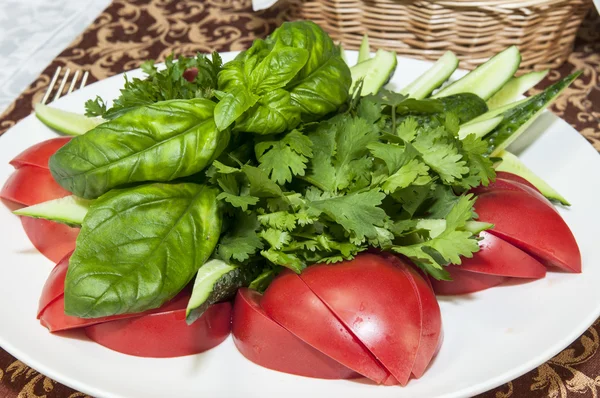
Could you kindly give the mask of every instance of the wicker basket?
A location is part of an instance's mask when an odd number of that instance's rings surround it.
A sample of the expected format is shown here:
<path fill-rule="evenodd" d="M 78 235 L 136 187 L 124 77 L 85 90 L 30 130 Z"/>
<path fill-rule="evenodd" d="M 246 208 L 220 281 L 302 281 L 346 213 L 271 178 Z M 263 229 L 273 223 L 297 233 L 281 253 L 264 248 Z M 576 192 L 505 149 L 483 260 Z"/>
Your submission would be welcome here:
<path fill-rule="evenodd" d="M 496 53 L 510 45 L 517 45 L 522 54 L 521 69 L 537 69 L 554 68 L 562 64 L 571 52 L 578 27 L 592 4 L 591 0 L 385 0 L 288 0 L 290 19 L 310 19 L 322 26 L 334 39 L 349 49 L 358 49 L 364 33 L 368 34 L 372 48 L 395 50 L 398 54 L 427 59 L 436 60 L 447 50 L 452 50 L 461 60 L 461 67 L 472 69 Z"/>

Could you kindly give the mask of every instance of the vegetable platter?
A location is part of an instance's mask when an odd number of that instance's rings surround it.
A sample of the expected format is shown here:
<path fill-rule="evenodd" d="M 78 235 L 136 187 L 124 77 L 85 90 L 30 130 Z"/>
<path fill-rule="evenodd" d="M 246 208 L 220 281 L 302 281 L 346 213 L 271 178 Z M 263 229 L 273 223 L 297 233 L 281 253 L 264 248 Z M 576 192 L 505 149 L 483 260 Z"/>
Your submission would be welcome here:
<path fill-rule="evenodd" d="M 29 117 L 2 137 L 3 254 L 0 317 L 11 320 L 0 332 L 0 344 L 22 360 L 59 381 L 96 396 L 196 396 L 200 393 L 255 396 L 319 394 L 323 395 L 441 397 L 468 396 L 490 389 L 535 367 L 565 347 L 588 327 L 600 312 L 600 295 L 593 287 L 600 277 L 594 265 L 594 227 L 599 222 L 593 199 L 600 189 L 591 172 L 599 160 L 593 148 L 564 122 L 543 111 L 577 76 L 577 72 L 525 100 L 521 95 L 539 82 L 546 71 L 514 77 L 521 58 L 516 47 L 507 48 L 471 73 L 456 71 L 457 58 L 449 52 L 434 64 L 400 58 L 381 49 L 371 53 L 366 37 L 358 54 L 338 48 L 316 24 L 302 21 L 285 24 L 244 52 L 171 59 L 158 69 L 150 62 L 123 80 L 121 75 L 87 87 L 49 107 L 37 106 L 37 119 Z M 87 367 L 75 366 L 69 358 L 86 353 Z M 167 377 L 169 385 L 159 387 L 153 381 Z"/>

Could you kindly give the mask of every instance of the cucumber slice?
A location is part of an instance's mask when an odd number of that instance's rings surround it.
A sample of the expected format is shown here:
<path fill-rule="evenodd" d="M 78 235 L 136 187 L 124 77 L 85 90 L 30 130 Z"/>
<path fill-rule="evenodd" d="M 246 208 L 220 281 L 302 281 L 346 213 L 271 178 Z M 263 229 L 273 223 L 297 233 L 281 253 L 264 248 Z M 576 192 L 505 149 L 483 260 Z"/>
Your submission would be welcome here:
<path fill-rule="evenodd" d="M 553 201 L 557 201 L 563 205 L 570 206 L 570 203 L 559 193 L 547 183 L 528 168 L 518 157 L 511 153 L 503 150 L 496 156 L 502 159 L 495 167 L 496 171 L 503 171 L 515 174 L 527 180 L 532 184 L 547 198 Z"/>
<path fill-rule="evenodd" d="M 48 126 L 62 133 L 74 136 L 81 135 L 106 121 L 100 118 L 90 118 L 83 115 L 39 104 L 35 105 L 35 106 L 35 113 L 38 119 Z"/>
<path fill-rule="evenodd" d="M 45 219 L 73 226 L 81 226 L 84 218 L 88 211 L 90 206 L 93 201 L 80 198 L 73 195 L 44 202 L 31 206 L 19 209 L 13 212 L 15 215 Z"/>
<path fill-rule="evenodd" d="M 471 124 L 478 123 L 482 121 L 491 119 L 503 114 L 509 110 L 521 105 L 529 101 L 530 97 L 523 99 L 489 111 L 471 120 L 467 124 Z"/>
<path fill-rule="evenodd" d="M 433 96 L 433 98 L 445 97 L 454 94 L 467 92 L 476 94 L 483 99 L 487 100 L 502 88 L 510 78 L 514 75 L 518 68 L 521 61 L 521 56 L 519 51 L 516 46 L 512 46 L 499 53 L 457 81 L 444 88 Z"/>
<path fill-rule="evenodd" d="M 504 106 L 518 100 L 520 96 L 536 85 L 545 78 L 549 70 L 542 70 L 544 71 L 531 72 L 518 77 L 513 77 L 495 94 L 487 101 L 488 108 L 491 110 Z"/>
<path fill-rule="evenodd" d="M 435 238 L 445 231 L 447 223 L 445 219 L 421 219 L 417 222 L 416 227 L 417 229 L 421 229 L 429 231 L 430 238 Z M 474 236 L 485 230 L 492 228 L 494 224 L 472 220 L 465 223 L 464 230 L 471 232 Z"/>
<path fill-rule="evenodd" d="M 466 222 L 464 228 L 465 230 L 470 232 L 474 235 L 476 235 L 482 232 L 483 231 L 493 228 L 494 224 L 489 223 L 485 222 L 471 220 Z"/>
<path fill-rule="evenodd" d="M 497 116 L 493 118 L 485 120 L 475 123 L 470 123 L 462 125 L 461 124 L 458 136 L 461 140 L 471 134 L 475 134 L 477 138 L 482 138 L 496 128 L 503 120 L 503 116 Z"/>
<path fill-rule="evenodd" d="M 400 93 L 416 99 L 421 99 L 425 98 L 444 83 L 452 74 L 458 66 L 459 60 L 453 52 L 447 51 L 433 66 L 411 83 L 400 91 Z"/>
<path fill-rule="evenodd" d="M 370 50 L 369 39 L 367 34 L 366 33 L 363 37 L 359 50 L 357 62 L 357 64 L 366 61 L 370 59 L 371 53 L 370 55 Z"/>
<path fill-rule="evenodd" d="M 360 63 L 350 68 L 352 77 L 353 86 L 361 79 L 363 79 L 363 85 L 361 93 L 361 96 L 365 96 L 371 94 L 376 94 L 389 80 L 395 71 L 397 64 L 397 60 L 396 53 L 382 50 L 378 50 L 374 58 L 368 60 Z"/>
<path fill-rule="evenodd" d="M 581 74 L 581 70 L 564 78 L 547 88 L 542 92 L 530 98 L 526 102 L 503 113 L 504 119 L 502 123 L 487 137 L 489 144 L 490 156 L 494 157 L 516 140 L 559 95 Z"/>
<path fill-rule="evenodd" d="M 189 325 L 200 317 L 210 305 L 230 297 L 234 295 L 238 288 L 246 286 L 259 274 L 254 267 L 240 267 L 226 263 L 217 259 L 212 259 L 200 267 L 195 280 L 192 293 L 186 311 L 186 320 Z"/>

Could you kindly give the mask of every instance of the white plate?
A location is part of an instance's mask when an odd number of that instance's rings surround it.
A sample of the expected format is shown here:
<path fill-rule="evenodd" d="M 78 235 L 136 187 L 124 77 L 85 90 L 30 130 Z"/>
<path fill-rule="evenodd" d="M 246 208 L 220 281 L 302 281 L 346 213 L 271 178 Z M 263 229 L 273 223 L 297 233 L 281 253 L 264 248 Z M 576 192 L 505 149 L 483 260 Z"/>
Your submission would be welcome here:
<path fill-rule="evenodd" d="M 36 319 L 37 302 L 44 282 L 53 265 L 32 248 L 18 220 L 4 206 L 0 207 L 0 346 L 29 365 L 57 381 L 97 397 L 262 397 L 322 397 L 343 396 L 347 398 L 380 397 L 467 397 L 488 390 L 517 377 L 543 363 L 580 336 L 600 314 L 600 268 L 597 263 L 597 228 L 600 222 L 597 200 L 600 195 L 600 182 L 596 174 L 600 167 L 600 157 L 581 135 L 562 120 L 547 112 L 531 128 L 525 138 L 540 137 L 528 147 L 523 139 L 519 141 L 523 161 L 571 201 L 572 209 L 559 209 L 576 236 L 583 256 L 583 274 L 549 273 L 545 279 L 525 284 L 499 287 L 475 294 L 440 300 L 445 334 L 443 347 L 427 372 L 420 380 L 412 380 L 406 388 L 374 386 L 360 381 L 329 381 L 298 377 L 264 369 L 248 361 L 237 352 L 230 338 L 220 346 L 204 354 L 172 359 L 144 359 L 116 353 L 94 343 L 77 333 L 64 337 L 50 334 Z M 4 182 L 13 170 L 8 161 L 30 145 L 57 135 L 30 115 L 0 138 L 0 182 Z M 123 83 L 123 76 L 117 76 L 89 86 L 58 101 L 55 106 L 81 113 L 84 101 L 97 95 L 114 99 Z M 401 57 L 391 86 L 400 88 L 423 72 L 430 63 Z M 350 63 L 356 59 L 356 52 L 347 52 Z M 222 56 L 227 60 L 234 55 L 228 52 Z"/>

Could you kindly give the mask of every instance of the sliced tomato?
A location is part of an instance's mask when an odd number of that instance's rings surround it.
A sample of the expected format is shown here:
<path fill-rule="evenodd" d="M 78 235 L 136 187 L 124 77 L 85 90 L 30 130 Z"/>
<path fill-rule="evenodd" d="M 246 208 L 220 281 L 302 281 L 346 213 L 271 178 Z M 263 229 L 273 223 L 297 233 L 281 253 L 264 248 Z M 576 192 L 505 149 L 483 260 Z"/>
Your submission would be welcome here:
<path fill-rule="evenodd" d="M 458 266 L 449 265 L 445 268 L 450 274 L 452 281 L 442 281 L 431 279 L 432 284 L 436 293 L 440 295 L 458 295 L 472 293 L 490 288 L 499 285 L 508 279 L 507 277 L 477 273 L 469 271 L 464 271 Z"/>
<path fill-rule="evenodd" d="M 71 252 L 75 249 L 76 239 L 79 233 L 79 228 L 73 228 L 66 225 L 47 220 L 28 217 L 21 217 L 21 221 L 23 228 L 34 247 L 42 254 L 53 262 L 58 262 L 67 254 Z"/>
<path fill-rule="evenodd" d="M 422 276 L 412 265 L 393 255 L 388 254 L 387 258 L 394 263 L 406 273 L 408 277 L 412 279 L 413 286 L 416 288 L 422 314 L 421 336 L 419 346 L 412 373 L 415 378 L 420 378 L 424 373 L 432 359 L 438 351 L 440 344 L 442 329 L 442 325 L 441 312 L 430 281 Z"/>
<path fill-rule="evenodd" d="M 543 278 L 546 274 L 546 269 L 544 265 L 528 254 L 509 243 L 489 232 L 484 231 L 480 233 L 481 240 L 479 242 L 480 250 L 473 254 L 472 258 L 463 258 L 462 264 L 459 266 L 460 270 L 486 274 L 511 277 L 536 279 Z"/>
<path fill-rule="evenodd" d="M 42 293 L 40 297 L 37 316 L 39 320 L 41 314 L 47 306 L 55 300 L 64 295 L 64 284 L 69 263 L 72 252 L 70 252 L 59 261 L 50 273 L 42 290 Z"/>
<path fill-rule="evenodd" d="M 267 314 L 274 320 L 297 337 L 338 362 L 377 383 L 381 383 L 387 378 L 389 374 L 364 346 L 336 317 L 308 287 L 299 276 L 291 272 L 284 272 L 273 281 L 264 293 L 261 304 Z"/>
<path fill-rule="evenodd" d="M 503 190 L 524 192 L 533 196 L 550 207 L 555 211 L 558 212 L 552 203 L 538 191 L 535 187 L 528 183 L 526 184 L 520 182 L 515 179 L 505 179 L 500 177 L 487 186 L 480 186 L 471 190 L 472 193 L 481 194 L 487 192 L 492 192 L 498 190 Z M 504 174 L 510 174 L 509 172 Z"/>
<path fill-rule="evenodd" d="M 381 256 L 365 253 L 358 256 L 353 260 L 331 265 L 322 264 L 309 267 L 300 276 L 307 285 L 374 355 L 401 385 L 406 385 L 410 377 L 416 359 L 421 337 L 422 323 L 422 312 L 417 290 L 411 277 L 403 270 L 404 264 L 393 264 Z"/>
<path fill-rule="evenodd" d="M 0 193 L 0 197 L 4 199 L 28 206 L 70 195 L 71 193 L 56 183 L 48 169 L 26 165 L 15 170 L 5 183 Z"/>
<path fill-rule="evenodd" d="M 533 189 L 539 193 L 541 194 L 541 192 L 531 183 L 526 179 L 518 175 L 512 173 L 501 171 L 497 171 L 496 173 L 496 177 L 501 179 L 508 180 L 522 184 L 527 186 Z"/>
<path fill-rule="evenodd" d="M 302 341 L 269 317 L 259 304 L 262 298 L 261 293 L 245 288 L 238 290 L 234 306 L 232 320 L 232 329 L 233 341 L 240 352 L 249 360 L 261 366 L 274 370 L 302 376 L 326 379 L 345 379 L 359 377 L 357 373 L 353 371 Z"/>
<path fill-rule="evenodd" d="M 515 191 L 498 190 L 480 194 L 474 206 L 480 220 L 494 224 L 494 228 L 488 231 L 541 260 L 544 264 L 558 267 L 571 272 L 581 272 L 581 255 L 576 241 L 568 226 L 556 210 L 543 201 L 527 193 Z"/>
<path fill-rule="evenodd" d="M 41 142 L 30 147 L 18 155 L 9 163 L 16 168 L 19 168 L 26 165 L 31 166 L 35 166 L 43 168 L 48 168 L 49 158 L 60 148 L 70 141 L 72 137 L 58 137 Z"/>
<path fill-rule="evenodd" d="M 231 327 L 231 303 L 225 302 L 210 306 L 199 319 L 189 326 L 186 322 L 186 301 L 183 307 L 175 310 L 165 311 L 134 317 L 96 324 L 85 328 L 86 335 L 94 341 L 112 350 L 130 355 L 143 357 L 166 358 L 197 354 L 208 350 L 222 343 L 230 333 Z"/>

